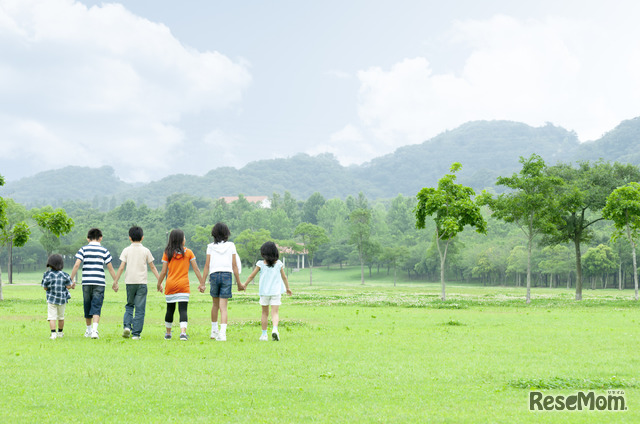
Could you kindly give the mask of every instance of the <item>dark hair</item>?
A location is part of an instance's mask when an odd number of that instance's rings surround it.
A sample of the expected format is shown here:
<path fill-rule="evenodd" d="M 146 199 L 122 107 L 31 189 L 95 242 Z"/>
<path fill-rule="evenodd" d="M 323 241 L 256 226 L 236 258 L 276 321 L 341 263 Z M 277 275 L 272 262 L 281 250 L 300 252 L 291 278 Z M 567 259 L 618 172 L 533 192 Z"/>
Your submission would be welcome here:
<path fill-rule="evenodd" d="M 183 231 L 179 229 L 173 229 L 169 235 L 168 243 L 166 248 L 164 252 L 168 258 L 167 261 L 170 262 L 176 255 L 180 255 L 184 254 L 184 242 L 185 236 Z"/>
<path fill-rule="evenodd" d="M 279 252 L 277 247 L 274 242 L 266 242 L 261 246 L 260 251 L 261 255 L 269 267 L 273 267 L 279 258 Z"/>
<path fill-rule="evenodd" d="M 223 223 L 217 222 L 212 229 L 211 234 L 214 238 L 214 243 L 219 243 L 227 241 L 230 235 L 230 231 L 227 225 Z"/>
<path fill-rule="evenodd" d="M 53 254 L 49 256 L 46 266 L 51 268 L 54 271 L 60 271 L 63 269 L 64 263 L 62 256 L 59 254 Z"/>
<path fill-rule="evenodd" d="M 129 229 L 129 236 L 133 242 L 139 242 L 142 240 L 143 236 L 143 231 L 141 227 L 137 226 L 134 226 Z"/>
<path fill-rule="evenodd" d="M 92 241 L 98 241 L 103 235 L 100 229 L 96 228 L 91 228 L 88 232 L 87 238 Z"/>

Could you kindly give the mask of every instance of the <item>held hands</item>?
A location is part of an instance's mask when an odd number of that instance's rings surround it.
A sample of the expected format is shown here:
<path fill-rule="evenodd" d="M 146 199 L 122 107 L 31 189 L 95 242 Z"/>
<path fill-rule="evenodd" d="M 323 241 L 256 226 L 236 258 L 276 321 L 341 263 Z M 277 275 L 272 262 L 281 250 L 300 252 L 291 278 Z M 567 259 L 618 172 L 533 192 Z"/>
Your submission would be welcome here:
<path fill-rule="evenodd" d="M 157 286 L 157 291 L 161 293 L 163 292 L 163 288 L 162 283 L 158 283 Z"/>
<path fill-rule="evenodd" d="M 244 286 L 241 282 L 237 281 L 237 285 L 238 291 L 245 291 L 247 285 L 245 284 Z"/>
<path fill-rule="evenodd" d="M 204 293 L 206 287 L 204 283 L 200 283 L 199 288 L 198 286 L 198 290 L 202 293 Z"/>
<path fill-rule="evenodd" d="M 118 282 L 116 281 L 115 280 L 112 286 L 112 290 L 113 288 L 114 292 L 118 292 L 119 286 L 118 287 Z"/>

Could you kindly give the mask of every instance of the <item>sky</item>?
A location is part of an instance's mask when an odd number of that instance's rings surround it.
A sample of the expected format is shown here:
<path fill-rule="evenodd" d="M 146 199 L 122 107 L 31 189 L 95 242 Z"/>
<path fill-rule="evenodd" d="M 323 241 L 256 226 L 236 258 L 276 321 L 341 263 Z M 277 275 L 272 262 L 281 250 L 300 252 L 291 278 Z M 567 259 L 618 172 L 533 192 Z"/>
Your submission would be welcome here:
<path fill-rule="evenodd" d="M 0 0 L 0 174 L 10 181 L 62 166 L 111 166 L 124 182 L 149 182 L 174 174 L 202 175 L 223 165 L 239 168 L 255 160 L 331 153 L 344 165 L 360 164 L 409 144 L 420 143 L 470 120 L 513 120 L 540 127 L 548 122 L 576 132 L 581 141 L 595 140 L 624 120 L 640 116 L 640 59 L 640 1 L 605 1 L 421 0 L 225 1 L 125 0 L 117 1 L 71 0 Z"/>

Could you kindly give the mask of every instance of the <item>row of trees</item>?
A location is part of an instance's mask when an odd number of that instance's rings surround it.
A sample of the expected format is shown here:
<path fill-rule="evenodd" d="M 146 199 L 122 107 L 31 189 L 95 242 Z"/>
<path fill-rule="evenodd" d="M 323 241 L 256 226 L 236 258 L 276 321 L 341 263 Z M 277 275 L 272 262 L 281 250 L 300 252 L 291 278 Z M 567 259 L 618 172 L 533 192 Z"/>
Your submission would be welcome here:
<path fill-rule="evenodd" d="M 26 227 L 40 232 L 40 237 L 16 240 L 3 239 L 0 263 L 10 263 L 12 258 L 18 269 L 43 270 L 47 254 L 53 251 L 65 254 L 71 267 L 73 254 L 86 242 L 86 230 L 95 226 L 103 229 L 105 245 L 117 260 L 120 251 L 129 244 L 127 233 L 130 225 L 141 225 L 145 232 L 144 242 L 159 259 L 171 228 L 182 228 L 187 235 L 188 244 L 202 263 L 212 227 L 218 221 L 227 222 L 245 265 L 252 265 L 259 257 L 259 247 L 265 240 L 273 240 L 292 252 L 305 253 L 311 265 L 336 266 L 359 265 L 362 281 L 376 273 L 403 273 L 412 280 L 441 280 L 444 300 L 446 279 L 487 284 L 521 284 L 526 277 L 527 301 L 532 286 L 576 286 L 576 299 L 581 299 L 583 274 L 592 284 L 625 286 L 630 276 L 638 275 L 633 269 L 634 244 L 619 240 L 622 235 L 633 242 L 636 233 L 635 220 L 640 212 L 606 199 L 618 192 L 626 205 L 630 201 L 619 193 L 635 189 L 631 182 L 640 181 L 640 173 L 635 166 L 600 162 L 547 167 L 538 155 L 520 159 L 523 167 L 518 174 L 497 179 L 496 189 L 505 190 L 502 194 L 487 190 L 476 197 L 474 191 L 456 182 L 457 163 L 435 188 L 425 188 L 415 197 L 398 196 L 392 199 L 371 201 L 362 194 L 341 199 L 326 199 L 318 192 L 302 202 L 288 193 L 271 195 L 271 208 L 266 209 L 250 203 L 242 195 L 234 203 L 176 193 L 168 197 L 164 207 L 153 209 L 129 200 L 107 212 L 96 209 L 89 202 L 67 202 L 56 211 L 50 208 L 28 210 L 7 198 L 3 204 L 7 221 L 2 228 L 5 233 Z M 57 233 L 47 229 L 46 221 L 37 221 L 41 214 L 57 217 Z M 76 226 L 61 226 L 64 217 Z M 462 231 L 469 226 L 474 227 L 476 232 Z M 623 217 L 634 218 L 624 222 Z"/>

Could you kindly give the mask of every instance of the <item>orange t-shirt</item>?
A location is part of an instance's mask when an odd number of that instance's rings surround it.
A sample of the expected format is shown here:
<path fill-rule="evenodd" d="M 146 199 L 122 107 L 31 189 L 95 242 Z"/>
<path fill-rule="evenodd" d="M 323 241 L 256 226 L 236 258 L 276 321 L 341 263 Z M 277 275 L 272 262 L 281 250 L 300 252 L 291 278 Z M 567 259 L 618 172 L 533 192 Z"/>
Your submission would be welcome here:
<path fill-rule="evenodd" d="M 194 253 L 189 249 L 185 249 L 185 255 L 175 255 L 169 263 L 166 253 L 163 253 L 162 262 L 168 262 L 168 269 L 167 280 L 165 290 L 165 295 L 169 295 L 179 293 L 190 293 L 189 280 L 189 271 L 190 261 L 195 259 Z"/>

